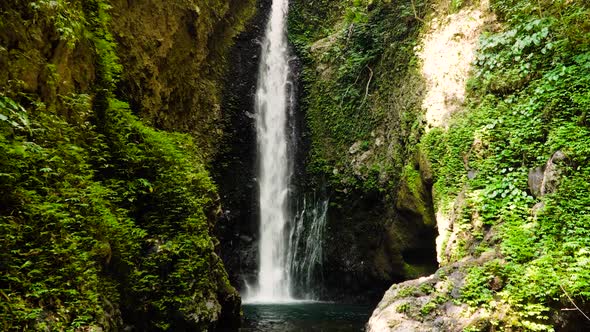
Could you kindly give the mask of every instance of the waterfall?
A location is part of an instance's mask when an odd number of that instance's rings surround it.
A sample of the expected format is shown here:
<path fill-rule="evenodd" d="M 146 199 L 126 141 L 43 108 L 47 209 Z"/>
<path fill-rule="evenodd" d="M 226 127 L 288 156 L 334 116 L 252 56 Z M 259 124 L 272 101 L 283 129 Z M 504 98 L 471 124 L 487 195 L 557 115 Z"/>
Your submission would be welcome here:
<path fill-rule="evenodd" d="M 295 219 L 295 224 L 291 230 L 290 241 L 292 249 L 289 258 L 289 265 L 291 273 L 297 281 L 297 284 L 304 299 L 313 300 L 318 300 L 321 289 L 321 284 L 317 281 L 322 281 L 323 247 L 324 232 L 327 220 L 327 214 L 329 202 L 323 194 L 318 197 L 314 194 L 309 197 L 304 197 L 302 205 L 298 210 Z"/>
<path fill-rule="evenodd" d="M 259 216 L 260 220 L 259 243 L 259 267 L 257 283 L 249 288 L 244 302 L 259 302 L 276 303 L 297 301 L 292 294 L 302 295 L 299 300 L 313 300 L 317 299 L 315 282 L 321 274 L 321 267 L 323 259 L 322 247 L 328 204 L 327 199 L 312 197 L 310 201 L 304 196 L 302 205 L 291 215 L 290 205 L 293 200 L 290 189 L 294 154 L 293 141 L 296 133 L 294 125 L 289 130 L 289 119 L 293 116 L 295 97 L 292 87 L 286 27 L 288 8 L 288 0 L 273 0 L 270 16 L 262 46 L 255 104 L 258 153 Z M 294 286 L 299 287 L 295 293 Z"/>
<path fill-rule="evenodd" d="M 258 176 L 260 207 L 259 268 L 257 285 L 246 296 L 246 301 L 269 302 L 279 302 L 292 301 L 291 288 L 291 281 L 288 264 L 289 250 L 289 215 L 288 208 L 290 195 L 289 182 L 292 170 L 289 154 L 288 116 L 293 96 L 289 93 L 290 77 L 288 44 L 286 34 L 286 22 L 288 10 L 288 0 L 273 0 L 270 17 L 263 42 L 255 105 L 256 109 L 256 118 L 259 172 Z"/>

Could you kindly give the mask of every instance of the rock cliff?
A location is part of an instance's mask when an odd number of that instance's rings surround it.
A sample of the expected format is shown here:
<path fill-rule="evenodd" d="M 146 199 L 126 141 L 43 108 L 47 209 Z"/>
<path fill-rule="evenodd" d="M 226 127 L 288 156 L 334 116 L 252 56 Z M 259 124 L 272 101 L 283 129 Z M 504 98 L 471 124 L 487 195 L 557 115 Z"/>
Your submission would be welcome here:
<path fill-rule="evenodd" d="M 241 322 L 240 297 L 231 285 L 221 260 L 213 228 L 221 212 L 218 193 L 208 172 L 224 129 L 221 123 L 221 95 L 229 48 L 255 9 L 253 1 L 36 1 L 3 1 L 0 5 L 0 152 L 5 157 L 0 164 L 0 224 L 3 232 L 0 259 L 2 272 L 0 313 L 2 330 L 211 330 L 235 327 Z"/>

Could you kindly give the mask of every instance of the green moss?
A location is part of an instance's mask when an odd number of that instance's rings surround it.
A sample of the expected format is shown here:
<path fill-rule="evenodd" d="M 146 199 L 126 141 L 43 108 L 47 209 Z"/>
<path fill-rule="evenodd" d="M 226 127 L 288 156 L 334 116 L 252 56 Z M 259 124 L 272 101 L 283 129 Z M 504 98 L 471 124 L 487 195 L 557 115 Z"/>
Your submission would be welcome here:
<path fill-rule="evenodd" d="M 417 296 L 419 293 L 419 291 L 417 287 L 413 286 L 405 286 L 400 289 L 399 289 L 397 294 L 396 299 L 403 298 L 411 296 Z"/>
<path fill-rule="evenodd" d="M 401 177 L 399 188 L 397 192 L 396 203 L 396 207 L 400 210 L 408 210 L 420 216 L 424 224 L 434 226 L 436 223 L 430 201 L 430 195 L 427 190 L 419 171 L 415 169 L 414 165 L 411 163 L 404 167 Z"/>
<path fill-rule="evenodd" d="M 432 302 L 428 302 L 422 306 L 420 310 L 420 314 L 423 316 L 427 316 L 428 315 L 434 310 L 438 307 L 437 303 L 430 301 Z"/>
<path fill-rule="evenodd" d="M 333 187 L 354 187 L 368 191 L 378 190 L 387 191 L 396 186 L 400 175 L 398 170 L 402 168 L 411 152 L 401 146 L 419 135 L 419 126 L 415 126 L 420 113 L 419 98 L 407 91 L 421 84 L 421 79 L 415 70 L 415 58 L 412 50 L 419 30 L 419 21 L 415 19 L 410 1 L 392 2 L 378 2 L 358 1 L 351 3 L 335 1 L 318 6 L 314 3 L 294 3 L 290 20 L 289 35 L 306 65 L 303 80 L 306 92 L 303 103 L 311 137 L 311 147 L 308 170 L 318 177 L 327 177 Z M 398 145 L 379 145 L 373 144 L 388 126 L 400 128 L 396 136 L 387 138 L 400 141 Z M 355 155 L 348 152 L 350 148 L 357 141 L 370 155 L 357 168 L 353 167 Z M 420 10 L 424 8 L 424 1 L 414 1 Z M 411 84 L 401 86 L 397 83 L 402 80 Z"/>
<path fill-rule="evenodd" d="M 399 305 L 396 309 L 397 312 L 400 313 L 408 313 L 411 308 L 411 304 L 407 302 L 404 303 Z"/>
<path fill-rule="evenodd" d="M 108 1 L 97 0 L 71 3 L 37 1 L 28 6 L 9 1 L 10 10 L 1 11 L 0 23 L 11 28 L 0 33 L 3 46 L 17 40 L 23 49 L 3 53 L 2 61 L 16 66 L 8 66 L 7 79 L 0 87 L 0 153 L 5 157 L 0 162 L 0 227 L 2 234 L 0 256 L 2 279 L 0 286 L 0 318 L 2 330 L 58 330 L 99 329 L 115 331 L 129 324 L 140 330 L 192 329 L 203 330 L 215 325 L 220 316 L 222 305 L 239 306 L 239 295 L 230 285 L 221 261 L 215 253 L 217 241 L 211 234 L 218 205 L 217 190 L 206 170 L 201 146 L 190 135 L 160 131 L 149 127 L 134 115 L 127 104 L 114 98 L 122 71 L 111 30 Z M 41 54 L 38 49 L 55 42 L 58 46 L 56 55 Z M 24 26 L 37 38 L 35 43 L 22 36 Z"/>
<path fill-rule="evenodd" d="M 559 301 L 566 302 L 562 288 L 581 302 L 589 301 L 590 281 L 585 271 L 578 268 L 585 258 L 590 233 L 587 209 L 589 188 L 587 184 L 589 149 L 588 130 L 584 111 L 588 106 L 590 46 L 588 18 L 590 9 L 583 1 L 575 1 L 566 6 L 561 2 L 496 1 L 492 2 L 493 8 L 507 26 L 501 31 L 485 35 L 481 42 L 473 78 L 469 84 L 469 102 L 464 112 L 454 115 L 448 130 L 438 129 L 430 131 L 420 142 L 433 171 L 435 206 L 443 211 L 463 193 L 466 198 L 457 200 L 461 206 L 460 224 L 470 227 L 470 233 L 477 232 L 481 224 L 497 233 L 492 240 L 483 235 L 462 237 L 465 255 L 490 250 L 499 250 L 506 261 L 501 268 L 494 264 L 470 268 L 463 291 L 463 301 L 476 306 L 488 305 L 493 300 L 506 302 L 511 309 L 500 325 L 533 330 L 551 330 L 551 313 L 559 309 Z M 528 193 L 527 178 L 529 169 L 542 165 L 558 150 L 566 151 L 568 161 L 560 166 L 560 184 L 554 193 L 536 199 Z M 493 287 L 495 276 L 506 282 L 506 287 L 499 291 Z M 532 206 L 542 201 L 545 206 L 534 218 L 531 214 Z M 476 174 L 471 180 L 466 176 L 470 169 Z"/>
<path fill-rule="evenodd" d="M 117 51 L 125 70 L 123 74 L 118 95 L 124 95 L 145 122 L 160 129 L 190 133 L 198 143 L 202 154 L 210 161 L 216 155 L 223 132 L 220 125 L 223 111 L 221 97 L 224 76 L 227 68 L 228 53 L 236 37 L 257 9 L 255 0 L 234 1 L 216 0 L 187 0 L 177 4 L 148 1 L 137 1 L 132 6 L 118 5 L 111 9 L 113 16 L 110 24 L 112 33 L 119 45 Z"/>

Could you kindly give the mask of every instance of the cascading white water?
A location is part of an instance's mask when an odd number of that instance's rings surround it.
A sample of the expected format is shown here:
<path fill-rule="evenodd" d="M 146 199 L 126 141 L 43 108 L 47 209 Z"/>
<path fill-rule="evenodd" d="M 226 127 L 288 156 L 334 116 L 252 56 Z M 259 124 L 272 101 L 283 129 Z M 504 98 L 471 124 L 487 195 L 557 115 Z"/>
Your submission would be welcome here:
<path fill-rule="evenodd" d="M 323 246 L 324 234 L 327 221 L 327 216 L 329 201 L 322 194 L 317 198 L 315 194 L 309 199 L 304 196 L 302 205 L 295 218 L 295 224 L 291 229 L 290 241 L 292 249 L 289 258 L 289 264 L 291 273 L 296 277 L 301 294 L 305 299 L 312 300 L 318 300 L 318 291 L 321 290 L 321 284 L 317 283 L 322 279 L 323 251 Z"/>
<path fill-rule="evenodd" d="M 288 0 L 273 0 L 270 17 L 262 46 L 262 51 L 255 105 L 258 149 L 259 172 L 258 176 L 259 188 L 260 210 L 259 262 L 258 283 L 246 296 L 246 301 L 259 302 L 287 302 L 293 300 L 291 293 L 291 282 L 287 264 L 289 247 L 288 228 L 290 217 L 288 212 L 290 165 L 288 154 L 288 136 L 287 132 L 288 116 L 288 109 L 290 105 L 289 80 L 290 75 L 288 45 L 286 35 L 286 22 L 288 10 Z"/>

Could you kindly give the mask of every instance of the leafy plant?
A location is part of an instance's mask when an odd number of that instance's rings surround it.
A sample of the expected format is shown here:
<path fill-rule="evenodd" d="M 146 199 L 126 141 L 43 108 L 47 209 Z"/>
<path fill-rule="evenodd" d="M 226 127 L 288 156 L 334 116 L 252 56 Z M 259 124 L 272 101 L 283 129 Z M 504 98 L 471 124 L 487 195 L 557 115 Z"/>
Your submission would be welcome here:
<path fill-rule="evenodd" d="M 221 309 L 221 298 L 228 303 L 237 303 L 238 295 L 230 285 L 221 261 L 214 251 L 216 243 L 210 232 L 217 207 L 217 190 L 206 170 L 201 148 L 190 135 L 160 131 L 149 127 L 133 114 L 128 104 L 114 98 L 117 81 L 123 70 L 116 53 L 117 48 L 110 30 L 109 4 L 105 1 L 41 1 L 25 4 L 9 1 L 11 9 L 0 13 L 2 23 L 21 24 L 20 20 L 30 14 L 30 31 L 43 31 L 68 47 L 88 54 L 72 65 L 93 68 L 94 85 L 60 94 L 58 87 L 62 70 L 47 59 L 30 59 L 17 52 L 11 61 L 37 61 L 47 78 L 39 83 L 44 94 L 25 92 L 22 84 L 2 83 L 0 97 L 0 180 L 0 322 L 3 331 L 35 330 L 121 330 L 123 322 L 142 330 L 181 328 L 204 330 L 217 319 Z"/>
<path fill-rule="evenodd" d="M 465 255 L 498 249 L 505 262 L 495 261 L 468 269 L 460 300 L 475 307 L 487 306 L 494 301 L 506 304 L 513 319 L 505 318 L 500 325 L 538 331 L 551 331 L 551 314 L 564 305 L 564 287 L 581 301 L 588 301 L 589 282 L 586 273 L 578 268 L 580 263 L 586 261 L 585 247 L 590 237 L 587 220 L 588 174 L 588 127 L 585 121 L 590 85 L 588 60 L 590 27 L 579 19 L 590 15 L 590 9 L 586 3 L 575 1 L 567 6 L 561 1 L 549 2 L 543 1 L 495 0 L 491 5 L 506 25 L 503 30 L 485 35 L 481 40 L 473 78 L 469 84 L 470 101 L 465 111 L 452 120 L 448 130 L 432 130 L 421 140 L 421 150 L 425 152 L 434 169 L 434 187 L 436 206 L 442 210 L 452 207 L 460 193 L 465 198 L 461 207 L 466 213 L 461 220 L 474 229 L 481 223 L 493 232 L 498 242 L 462 233 L 465 244 L 478 247 L 463 249 Z M 527 184 L 529 170 L 546 164 L 557 150 L 567 156 L 565 161 L 558 165 L 558 186 L 544 197 L 532 197 Z M 578 22 L 577 27 L 567 27 L 571 22 Z M 476 176 L 467 177 L 467 169 Z"/>

